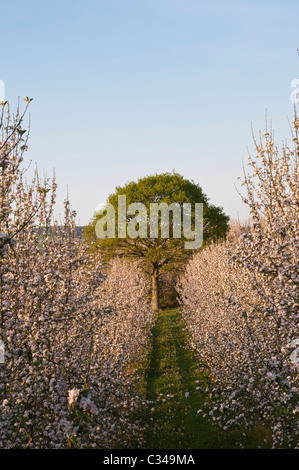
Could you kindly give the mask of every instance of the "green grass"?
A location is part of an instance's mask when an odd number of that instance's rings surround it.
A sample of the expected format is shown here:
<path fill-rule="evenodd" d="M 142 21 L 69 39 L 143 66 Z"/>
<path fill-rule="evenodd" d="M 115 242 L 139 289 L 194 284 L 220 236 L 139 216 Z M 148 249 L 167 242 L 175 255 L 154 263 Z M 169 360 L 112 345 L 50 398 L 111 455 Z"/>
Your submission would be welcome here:
<path fill-rule="evenodd" d="M 142 419 L 146 425 L 145 444 L 144 449 L 195 449 L 238 448 L 240 443 L 246 448 L 256 448 L 260 443 L 260 437 L 254 433 L 245 437 L 240 432 L 224 431 L 212 424 L 207 418 L 197 413 L 197 409 L 202 409 L 205 402 L 210 400 L 205 390 L 209 380 L 206 366 L 201 363 L 197 354 L 189 345 L 188 335 L 179 309 L 170 309 L 159 312 L 152 334 L 152 346 L 148 361 L 148 365 L 144 373 L 144 391 L 148 403 Z M 187 391 L 189 396 L 184 396 Z M 167 395 L 174 395 L 168 398 Z M 195 389 L 200 386 L 200 390 Z"/>

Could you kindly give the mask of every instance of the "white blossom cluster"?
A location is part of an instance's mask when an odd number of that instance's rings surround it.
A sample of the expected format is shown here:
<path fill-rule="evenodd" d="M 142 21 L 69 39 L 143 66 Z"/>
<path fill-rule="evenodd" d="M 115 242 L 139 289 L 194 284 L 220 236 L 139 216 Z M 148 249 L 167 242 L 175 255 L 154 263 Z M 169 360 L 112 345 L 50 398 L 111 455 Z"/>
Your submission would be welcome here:
<path fill-rule="evenodd" d="M 293 138 L 294 145 L 291 150 L 284 142 L 280 150 L 275 146 L 271 135 L 267 131 L 255 144 L 256 157 L 249 157 L 248 165 L 252 168 L 245 176 L 243 183 L 247 193 L 244 202 L 250 207 L 251 217 L 248 225 L 233 224 L 227 241 L 209 247 L 196 254 L 189 264 L 178 286 L 187 326 L 191 334 L 193 345 L 209 367 L 215 385 L 211 393 L 212 401 L 208 413 L 211 419 L 226 429 L 232 426 L 271 430 L 271 445 L 275 448 L 298 447 L 298 363 L 291 360 L 293 349 L 290 344 L 299 337 L 298 326 L 298 253 L 299 241 L 298 218 L 298 157 L 299 153 L 298 120 L 295 114 Z"/>
<path fill-rule="evenodd" d="M 3 106 L 0 124 L 2 135 L 0 139 L 0 337 L 4 344 L 5 362 L 0 364 L 0 448 L 18 448 L 111 447 L 125 444 L 126 435 L 140 435 L 139 423 L 131 420 L 132 412 L 142 404 L 133 382 L 130 366 L 145 350 L 153 320 L 147 296 L 147 282 L 139 266 L 133 263 L 129 266 L 117 259 L 105 267 L 99 255 L 91 254 L 86 244 L 76 236 L 75 215 L 66 199 L 64 219 L 58 226 L 53 217 L 56 183 L 47 179 L 40 181 L 37 171 L 31 183 L 26 183 L 20 165 L 27 146 L 21 126 L 23 118 L 18 112 L 13 119 Z"/>

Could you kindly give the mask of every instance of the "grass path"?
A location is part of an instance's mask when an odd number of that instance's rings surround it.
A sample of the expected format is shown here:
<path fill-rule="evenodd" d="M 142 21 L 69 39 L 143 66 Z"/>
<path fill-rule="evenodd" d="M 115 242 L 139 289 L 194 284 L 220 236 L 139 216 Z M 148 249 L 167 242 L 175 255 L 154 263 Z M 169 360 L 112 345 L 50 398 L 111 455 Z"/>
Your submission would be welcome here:
<path fill-rule="evenodd" d="M 236 434 L 225 432 L 209 423 L 210 422 L 196 411 L 203 407 L 203 403 L 209 399 L 205 391 L 208 381 L 205 367 L 200 362 L 196 353 L 188 344 L 188 337 L 179 309 L 173 309 L 160 312 L 153 330 L 152 347 L 149 366 L 146 372 L 146 398 L 149 402 L 147 421 L 150 425 L 146 435 L 146 449 L 201 449 L 236 448 Z"/>

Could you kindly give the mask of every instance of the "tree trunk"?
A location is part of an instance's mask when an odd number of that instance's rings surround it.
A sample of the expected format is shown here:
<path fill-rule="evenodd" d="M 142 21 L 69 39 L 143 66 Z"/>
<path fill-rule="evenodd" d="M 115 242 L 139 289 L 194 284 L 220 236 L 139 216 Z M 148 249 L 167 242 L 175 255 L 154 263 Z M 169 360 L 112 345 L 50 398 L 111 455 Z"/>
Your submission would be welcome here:
<path fill-rule="evenodd" d="M 160 308 L 159 297 L 159 271 L 156 267 L 153 271 L 152 278 L 152 308 L 154 312 L 158 312 Z"/>

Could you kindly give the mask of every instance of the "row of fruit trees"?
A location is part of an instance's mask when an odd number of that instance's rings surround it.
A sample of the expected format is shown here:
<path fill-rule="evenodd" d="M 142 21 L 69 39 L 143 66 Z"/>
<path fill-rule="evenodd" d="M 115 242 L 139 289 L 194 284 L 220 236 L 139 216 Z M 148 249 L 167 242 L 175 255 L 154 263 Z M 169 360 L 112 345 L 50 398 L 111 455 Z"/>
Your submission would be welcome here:
<path fill-rule="evenodd" d="M 26 181 L 22 163 L 28 137 L 23 125 L 30 99 L 23 113 L 11 116 L 8 103 L 2 103 L 0 153 L 0 297 L 1 304 L 0 333 L 3 360 L 0 366 L 0 448 L 22 448 L 107 447 L 120 445 L 126 435 L 141 435 L 138 422 L 132 423 L 130 416 L 141 404 L 129 368 L 130 363 L 145 353 L 153 321 L 148 302 L 148 283 L 137 264 L 131 264 L 129 270 L 126 264 L 116 259 L 109 266 L 104 265 L 100 257 L 89 252 L 87 244 L 76 236 L 75 214 L 71 209 L 69 201 L 65 201 L 64 220 L 59 225 L 54 216 L 56 184 L 54 179 L 40 179 L 37 170 L 31 182 Z"/>
<path fill-rule="evenodd" d="M 279 149 L 274 143 L 272 135 L 266 132 L 254 141 L 254 155 L 248 158 L 249 170 L 244 172 L 243 183 L 246 195 L 243 199 L 250 209 L 250 220 L 247 224 L 233 223 L 227 241 L 209 247 L 194 256 L 178 286 L 182 301 L 185 320 L 191 335 L 193 345 L 209 367 L 215 385 L 211 391 L 212 404 L 200 411 L 224 429 L 237 426 L 241 429 L 257 427 L 271 430 L 271 440 L 273 447 L 298 447 L 298 359 L 296 349 L 299 345 L 298 320 L 298 257 L 299 239 L 298 208 L 299 204 L 298 191 L 299 121 L 295 113 L 293 123 L 292 141 L 290 148 L 285 142 Z"/>

